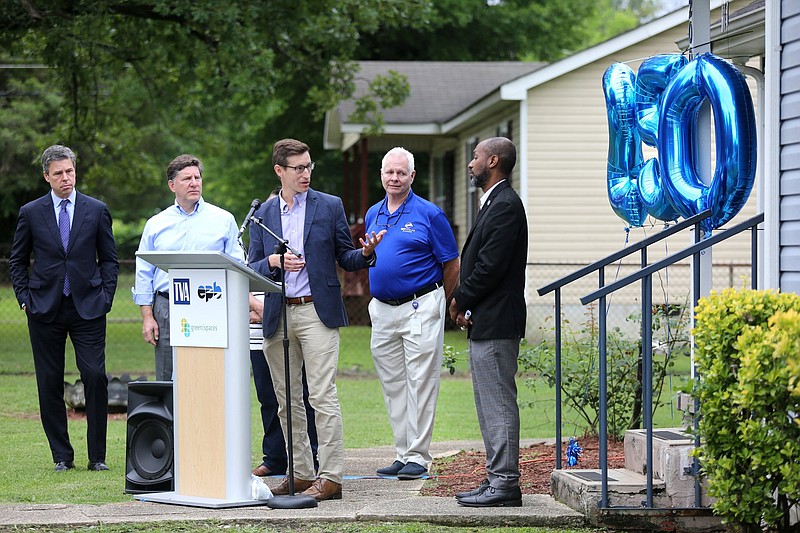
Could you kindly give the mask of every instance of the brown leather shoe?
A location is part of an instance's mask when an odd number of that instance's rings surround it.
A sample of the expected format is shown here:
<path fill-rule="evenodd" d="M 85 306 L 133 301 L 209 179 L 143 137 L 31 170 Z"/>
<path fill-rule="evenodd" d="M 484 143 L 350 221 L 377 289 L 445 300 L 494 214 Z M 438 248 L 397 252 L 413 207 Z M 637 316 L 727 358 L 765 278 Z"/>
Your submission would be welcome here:
<path fill-rule="evenodd" d="M 314 497 L 317 501 L 321 501 L 337 499 L 338 500 L 342 499 L 342 485 L 321 477 L 316 479 L 308 489 L 303 491 L 303 494 Z"/>
<path fill-rule="evenodd" d="M 262 464 L 252 470 L 252 474 L 259 477 L 263 477 L 275 475 L 269 468 Z"/>
<path fill-rule="evenodd" d="M 312 487 L 313 481 L 299 479 L 295 478 L 293 487 L 295 494 L 302 492 Z M 288 476 L 276 487 L 271 489 L 273 495 L 289 495 L 289 480 Z"/>

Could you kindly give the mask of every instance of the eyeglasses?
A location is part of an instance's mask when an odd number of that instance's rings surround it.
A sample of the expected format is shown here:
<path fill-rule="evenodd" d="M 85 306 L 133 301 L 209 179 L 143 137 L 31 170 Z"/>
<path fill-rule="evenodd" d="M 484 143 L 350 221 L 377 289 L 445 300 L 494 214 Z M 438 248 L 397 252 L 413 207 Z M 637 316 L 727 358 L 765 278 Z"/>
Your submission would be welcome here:
<path fill-rule="evenodd" d="M 403 214 L 407 214 L 405 210 L 407 198 L 406 198 L 400 208 L 396 210 L 392 213 L 388 213 L 387 202 L 385 198 L 376 216 L 375 226 L 388 229 L 396 226 L 400 220 Z M 381 223 L 381 217 L 385 217 L 385 222 Z"/>
<path fill-rule="evenodd" d="M 309 172 L 313 171 L 315 167 L 315 163 L 313 161 L 306 165 L 298 165 L 294 166 L 286 165 L 280 165 L 286 168 L 292 169 L 298 174 L 302 174 L 305 170 L 309 170 Z"/>

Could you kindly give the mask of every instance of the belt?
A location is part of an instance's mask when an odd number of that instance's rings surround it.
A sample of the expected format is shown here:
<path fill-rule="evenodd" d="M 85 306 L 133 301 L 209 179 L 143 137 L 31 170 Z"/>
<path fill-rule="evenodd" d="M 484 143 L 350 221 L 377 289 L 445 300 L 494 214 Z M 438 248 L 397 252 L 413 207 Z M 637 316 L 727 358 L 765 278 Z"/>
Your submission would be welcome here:
<path fill-rule="evenodd" d="M 394 306 L 398 306 L 404 304 L 413 300 L 420 296 L 427 294 L 443 286 L 442 282 L 440 281 L 424 287 L 413 294 L 402 298 L 396 299 L 378 300 L 386 304 Z"/>
<path fill-rule="evenodd" d="M 310 294 L 309 296 L 295 297 L 287 297 L 285 302 L 289 305 L 295 305 L 309 303 L 313 302 L 313 298 Z"/>
<path fill-rule="evenodd" d="M 156 294 L 166 299 L 169 299 L 169 292 L 167 291 L 158 291 Z"/>

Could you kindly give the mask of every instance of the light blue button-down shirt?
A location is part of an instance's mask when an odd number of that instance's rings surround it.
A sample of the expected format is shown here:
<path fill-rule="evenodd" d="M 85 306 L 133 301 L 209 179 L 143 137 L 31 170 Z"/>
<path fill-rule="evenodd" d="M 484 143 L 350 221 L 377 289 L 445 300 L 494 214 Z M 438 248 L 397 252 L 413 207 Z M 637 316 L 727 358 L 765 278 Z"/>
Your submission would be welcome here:
<path fill-rule="evenodd" d="M 289 245 L 305 257 L 303 240 L 308 192 L 304 192 L 294 196 L 294 200 L 291 210 L 281 195 L 279 200 L 281 213 L 282 237 L 288 241 Z M 286 297 L 310 296 L 311 292 L 308 276 L 308 271 L 306 267 L 297 272 L 286 272 Z"/>
<path fill-rule="evenodd" d="M 214 205 L 206 203 L 201 197 L 193 213 L 186 213 L 177 203 L 152 217 L 145 224 L 138 251 L 220 251 L 239 261 L 244 263 L 244 252 L 238 240 L 238 227 L 232 214 Z M 168 273 L 137 257 L 136 266 L 135 285 L 132 289 L 134 303 L 138 305 L 152 305 L 155 292 L 168 291 L 169 285 Z"/>

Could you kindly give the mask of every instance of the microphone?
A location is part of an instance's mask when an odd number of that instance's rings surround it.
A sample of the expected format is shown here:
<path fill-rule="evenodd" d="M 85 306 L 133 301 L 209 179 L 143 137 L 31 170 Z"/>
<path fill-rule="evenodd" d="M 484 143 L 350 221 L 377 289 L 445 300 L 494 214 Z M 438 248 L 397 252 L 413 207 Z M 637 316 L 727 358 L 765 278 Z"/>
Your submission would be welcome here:
<path fill-rule="evenodd" d="M 261 201 L 256 198 L 251 202 L 250 209 L 246 216 L 244 221 L 239 230 L 238 237 L 236 237 L 240 239 L 246 229 L 247 229 L 251 222 L 251 218 L 256 210 L 260 207 Z"/>

